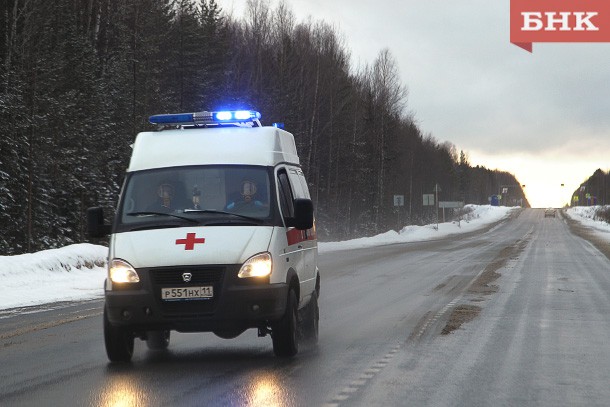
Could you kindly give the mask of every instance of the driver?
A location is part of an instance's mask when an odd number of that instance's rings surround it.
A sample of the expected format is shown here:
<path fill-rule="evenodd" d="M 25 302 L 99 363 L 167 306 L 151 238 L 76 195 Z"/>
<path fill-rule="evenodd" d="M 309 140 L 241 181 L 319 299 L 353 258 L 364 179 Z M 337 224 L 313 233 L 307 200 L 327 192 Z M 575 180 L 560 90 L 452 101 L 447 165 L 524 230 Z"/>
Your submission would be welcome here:
<path fill-rule="evenodd" d="M 156 190 L 154 198 L 152 202 L 149 202 L 148 206 L 146 207 L 146 211 L 161 212 L 169 212 L 173 210 L 175 205 L 174 201 L 175 193 L 174 187 L 168 182 L 161 182 Z"/>

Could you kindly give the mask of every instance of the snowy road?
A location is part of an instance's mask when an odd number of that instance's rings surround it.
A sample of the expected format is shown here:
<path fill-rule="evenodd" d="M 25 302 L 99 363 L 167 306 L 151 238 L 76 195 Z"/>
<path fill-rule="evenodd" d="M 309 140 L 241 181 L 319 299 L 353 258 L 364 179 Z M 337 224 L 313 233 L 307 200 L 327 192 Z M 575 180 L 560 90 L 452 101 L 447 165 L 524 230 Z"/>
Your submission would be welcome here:
<path fill-rule="evenodd" d="M 101 332 L 101 301 L 92 301 L 50 311 L 0 319 L 0 404 L 5 405 L 296 405 L 401 405 L 465 406 L 470 405 L 606 405 L 610 395 L 610 340 L 610 260 L 593 245 L 573 234 L 564 217 L 544 218 L 543 210 L 527 210 L 484 233 L 473 233 L 441 240 L 323 253 L 319 262 L 324 274 L 321 296 L 320 346 L 316 349 L 304 349 L 293 361 L 274 358 L 270 338 L 258 338 L 252 330 L 233 340 L 221 340 L 210 334 L 174 334 L 168 353 L 151 353 L 138 340 L 132 365 L 107 365 Z"/>

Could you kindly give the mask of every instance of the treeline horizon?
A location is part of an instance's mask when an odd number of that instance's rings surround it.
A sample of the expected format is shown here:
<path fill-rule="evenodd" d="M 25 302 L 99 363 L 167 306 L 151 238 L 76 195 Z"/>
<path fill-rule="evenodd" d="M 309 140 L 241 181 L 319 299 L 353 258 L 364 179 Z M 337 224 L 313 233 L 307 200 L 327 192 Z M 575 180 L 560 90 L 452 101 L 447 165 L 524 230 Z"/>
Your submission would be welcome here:
<path fill-rule="evenodd" d="M 488 204 L 491 196 L 507 191 L 502 204 L 529 206 L 520 184 L 511 173 L 470 165 L 467 153 L 422 131 L 407 105 L 408 89 L 400 80 L 398 67 L 389 49 L 382 49 L 375 60 L 357 69 L 350 65 L 350 52 L 337 30 L 323 21 L 299 21 L 284 1 L 273 8 L 267 1 L 250 0 L 244 17 L 229 16 L 212 0 L 54 0 L 6 0 L 1 4 L 0 45 L 0 192 L 0 254 L 18 254 L 87 241 L 85 211 L 92 206 L 115 207 L 136 133 L 153 129 L 147 118 L 154 114 L 242 108 L 260 111 L 263 123 L 283 122 L 287 131 L 293 133 L 316 210 L 318 236 L 322 240 L 342 240 L 435 221 L 435 208 L 424 205 L 423 194 L 432 194 L 438 185 L 440 201 L 459 201 L 468 204 Z M 403 197 L 404 206 L 394 206 L 396 197 Z"/>

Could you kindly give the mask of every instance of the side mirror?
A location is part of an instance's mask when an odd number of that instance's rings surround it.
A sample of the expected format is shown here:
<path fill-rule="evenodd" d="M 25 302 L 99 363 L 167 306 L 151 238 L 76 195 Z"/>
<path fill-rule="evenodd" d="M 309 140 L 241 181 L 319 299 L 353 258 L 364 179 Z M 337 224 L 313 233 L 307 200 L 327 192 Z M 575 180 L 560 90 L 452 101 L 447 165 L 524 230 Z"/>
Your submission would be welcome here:
<path fill-rule="evenodd" d="M 300 230 L 305 230 L 309 229 L 313 227 L 314 218 L 314 214 L 313 203 L 311 199 L 298 198 L 293 201 L 294 209 L 294 217 L 287 220 L 287 225 L 292 226 Z"/>
<path fill-rule="evenodd" d="M 93 207 L 87 209 L 87 232 L 90 237 L 97 238 L 107 236 L 110 232 L 110 225 L 104 225 L 104 219 L 103 208 L 99 207 Z"/>

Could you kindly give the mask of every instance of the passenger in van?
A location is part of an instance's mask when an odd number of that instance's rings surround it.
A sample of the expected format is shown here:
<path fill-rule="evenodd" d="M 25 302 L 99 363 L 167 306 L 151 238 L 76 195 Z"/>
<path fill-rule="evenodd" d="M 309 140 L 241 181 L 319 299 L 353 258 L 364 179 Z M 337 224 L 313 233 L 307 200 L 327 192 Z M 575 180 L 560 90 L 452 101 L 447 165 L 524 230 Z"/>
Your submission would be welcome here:
<path fill-rule="evenodd" d="M 156 191 L 156 198 L 154 202 L 146 209 L 150 211 L 155 211 L 168 212 L 173 210 L 173 200 L 175 195 L 175 191 L 173 186 L 166 182 L 162 182 L 159 186 Z"/>
<path fill-rule="evenodd" d="M 250 180 L 246 180 L 242 182 L 239 199 L 233 200 L 226 205 L 226 210 L 238 210 L 244 208 L 261 208 L 268 207 L 262 201 L 258 200 L 255 196 L 257 192 L 257 188 L 256 183 Z"/>

